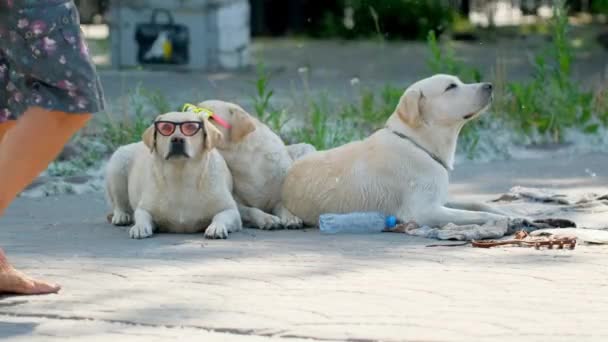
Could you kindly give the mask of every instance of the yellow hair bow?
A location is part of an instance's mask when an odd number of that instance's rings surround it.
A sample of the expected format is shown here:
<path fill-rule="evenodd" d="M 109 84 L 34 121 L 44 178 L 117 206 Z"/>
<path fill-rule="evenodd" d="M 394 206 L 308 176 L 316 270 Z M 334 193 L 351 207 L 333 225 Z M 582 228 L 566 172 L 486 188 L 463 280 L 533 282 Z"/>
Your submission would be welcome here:
<path fill-rule="evenodd" d="M 211 118 L 214 115 L 212 111 L 206 108 L 201 107 L 188 103 L 187 103 L 183 105 L 182 110 L 182 111 L 187 112 L 193 112 L 199 114 L 203 116 L 207 119 Z"/>
<path fill-rule="evenodd" d="M 206 108 L 197 106 L 189 103 L 187 103 L 183 105 L 182 110 L 184 112 L 191 112 L 196 113 L 202 116 L 203 118 L 208 119 L 212 119 L 222 126 L 223 126 L 229 130 L 232 126 L 218 116 L 216 115 L 210 110 Z"/>

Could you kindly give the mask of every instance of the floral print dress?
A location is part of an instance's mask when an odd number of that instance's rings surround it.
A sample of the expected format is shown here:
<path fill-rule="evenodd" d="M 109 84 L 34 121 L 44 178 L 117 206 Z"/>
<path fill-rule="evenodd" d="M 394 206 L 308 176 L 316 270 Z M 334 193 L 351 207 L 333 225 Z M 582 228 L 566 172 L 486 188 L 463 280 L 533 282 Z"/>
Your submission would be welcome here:
<path fill-rule="evenodd" d="M 91 60 L 80 26 L 78 11 L 72 0 L 0 0 L 0 123 L 10 119 L 15 119 L 31 106 L 37 106 L 52 110 L 74 113 L 94 113 L 104 109 L 104 96 L 95 67 Z"/>

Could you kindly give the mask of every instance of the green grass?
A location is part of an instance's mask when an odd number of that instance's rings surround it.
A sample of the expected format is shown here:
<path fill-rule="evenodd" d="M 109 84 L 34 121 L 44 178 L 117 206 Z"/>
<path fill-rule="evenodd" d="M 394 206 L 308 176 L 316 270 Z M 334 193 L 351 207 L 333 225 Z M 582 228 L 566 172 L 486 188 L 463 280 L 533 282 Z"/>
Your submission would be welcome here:
<path fill-rule="evenodd" d="M 262 64 L 257 66 L 257 78 L 254 83 L 255 87 L 255 95 L 252 97 L 255 113 L 260 120 L 265 123 L 276 132 L 280 133 L 282 128 L 287 121 L 285 109 L 277 109 L 272 106 L 270 102 L 271 99 L 274 94 L 274 90 L 271 90 L 269 84 L 271 75 Z"/>
<path fill-rule="evenodd" d="M 564 143 L 567 132 L 572 129 L 591 134 L 597 133 L 601 126 L 606 126 L 608 106 L 604 98 L 606 90 L 589 91 L 582 88 L 572 76 L 572 68 L 574 48 L 570 37 L 567 10 L 564 0 L 559 0 L 556 5 L 552 19 L 537 26 L 546 28 L 552 39 L 552 43 L 534 57 L 534 72 L 530 81 L 508 82 L 505 77 L 506 72 L 498 70 L 491 77 L 486 78 L 477 70 L 464 64 L 457 58 L 449 44 L 440 45 L 432 31 L 428 34 L 427 43 L 430 54 L 427 67 L 434 73 L 447 73 L 456 75 L 466 82 L 476 82 L 482 80 L 493 81 L 496 87 L 496 97 L 492 110 L 496 113 L 491 120 L 500 120 L 503 127 L 516 133 L 524 140 L 534 144 L 555 143 Z M 475 157 L 481 133 L 490 129 L 490 119 L 484 117 L 466 126 L 461 133 L 459 149 L 471 158 Z"/>
<path fill-rule="evenodd" d="M 591 134 L 598 132 L 601 124 L 606 125 L 606 106 L 605 102 L 595 100 L 594 92 L 583 89 L 580 85 L 572 76 L 572 67 L 574 51 L 569 35 L 569 27 L 564 0 L 560 0 L 554 10 L 554 15 L 548 24 L 552 39 L 552 44 L 546 49 L 534 57 L 534 73 L 532 79 L 526 82 L 511 82 L 506 84 L 508 100 L 498 109 L 505 112 L 510 122 L 520 134 L 531 139 L 532 143 L 563 143 L 568 130 L 575 129 Z"/>
<path fill-rule="evenodd" d="M 173 109 L 166 98 L 159 91 L 153 91 L 143 88 L 140 83 L 133 91 L 129 93 L 126 102 L 118 112 L 110 112 L 106 113 L 106 118 L 102 123 L 102 127 L 100 135 L 101 141 L 111 150 L 115 150 L 120 146 L 140 141 L 143 133 L 153 121 L 154 117 L 160 113 L 166 113 Z"/>

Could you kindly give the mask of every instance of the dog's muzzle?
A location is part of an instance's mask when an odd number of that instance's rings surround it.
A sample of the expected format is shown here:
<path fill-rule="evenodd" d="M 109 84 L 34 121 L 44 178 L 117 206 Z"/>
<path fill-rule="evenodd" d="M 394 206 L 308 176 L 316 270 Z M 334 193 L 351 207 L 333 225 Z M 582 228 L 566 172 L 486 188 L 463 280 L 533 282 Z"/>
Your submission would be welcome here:
<path fill-rule="evenodd" d="M 481 97 L 483 98 L 481 107 L 477 112 L 473 112 L 468 114 L 463 117 L 464 120 L 469 120 L 475 118 L 479 113 L 483 111 L 492 103 L 493 99 L 493 85 L 490 83 L 483 83 L 480 88 L 481 93 Z"/>
<path fill-rule="evenodd" d="M 174 137 L 171 139 L 169 152 L 166 157 L 167 160 L 172 158 L 176 158 L 181 157 L 189 158 L 189 156 L 186 152 L 186 147 L 185 149 L 186 144 L 184 138 L 176 137 Z"/>
<path fill-rule="evenodd" d="M 490 83 L 484 83 L 482 86 L 482 90 L 484 93 L 488 100 L 488 102 L 492 102 L 493 98 L 493 92 L 494 88 L 492 84 Z"/>
<path fill-rule="evenodd" d="M 493 91 L 493 85 L 490 83 L 484 83 L 482 86 L 483 91 L 487 92 L 488 93 L 492 93 Z"/>

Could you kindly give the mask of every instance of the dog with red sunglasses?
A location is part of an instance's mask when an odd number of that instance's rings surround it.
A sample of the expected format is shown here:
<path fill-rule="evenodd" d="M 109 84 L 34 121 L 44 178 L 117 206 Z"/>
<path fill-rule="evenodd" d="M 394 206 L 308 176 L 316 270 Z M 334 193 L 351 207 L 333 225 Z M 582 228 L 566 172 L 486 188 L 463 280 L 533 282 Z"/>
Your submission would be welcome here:
<path fill-rule="evenodd" d="M 129 231 L 130 238 L 138 239 L 150 237 L 156 232 L 185 233 L 204 232 L 205 237 L 215 239 L 227 237 L 229 233 L 241 230 L 242 224 L 237 205 L 232 196 L 233 187 L 232 176 L 223 158 L 214 147 L 221 140 L 221 134 L 205 117 L 193 112 L 170 112 L 157 117 L 154 123 L 143 133 L 142 142 L 132 144 L 120 147 L 112 156 L 108 163 L 106 173 L 106 189 L 108 200 L 112 207 L 111 221 L 114 225 L 121 226 L 133 224 Z"/>

